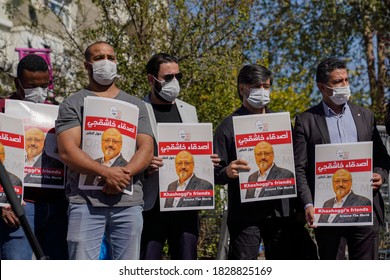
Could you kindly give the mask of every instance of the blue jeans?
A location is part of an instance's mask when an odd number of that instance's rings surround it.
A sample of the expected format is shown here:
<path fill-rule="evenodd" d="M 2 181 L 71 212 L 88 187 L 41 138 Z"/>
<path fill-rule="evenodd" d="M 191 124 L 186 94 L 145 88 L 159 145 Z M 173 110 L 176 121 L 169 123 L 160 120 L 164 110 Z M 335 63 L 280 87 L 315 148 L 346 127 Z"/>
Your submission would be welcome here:
<path fill-rule="evenodd" d="M 68 214 L 69 219 L 68 226 L 68 234 L 67 238 L 68 244 L 69 258 L 73 260 L 98 260 L 101 247 L 103 234 L 105 233 L 110 245 L 110 255 L 113 260 L 134 260 L 139 259 L 141 234 L 143 225 L 142 210 L 142 206 L 122 207 L 94 207 L 88 204 L 75 204 L 69 203 Z"/>
<path fill-rule="evenodd" d="M 22 227 L 14 228 L 7 226 L 1 218 L 0 225 L 0 259 L 5 260 L 32 260 L 32 249 Z M 34 204 L 27 202 L 24 208 L 25 212 L 25 216 L 33 232 L 34 229 Z"/>

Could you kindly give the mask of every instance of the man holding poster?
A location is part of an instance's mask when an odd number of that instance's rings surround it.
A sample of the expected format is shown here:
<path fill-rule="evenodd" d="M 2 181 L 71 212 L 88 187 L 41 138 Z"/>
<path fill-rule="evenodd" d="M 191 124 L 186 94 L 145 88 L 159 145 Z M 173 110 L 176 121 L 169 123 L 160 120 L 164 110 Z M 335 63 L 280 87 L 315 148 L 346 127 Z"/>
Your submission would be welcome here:
<path fill-rule="evenodd" d="M 228 184 L 228 213 L 227 224 L 230 236 L 229 253 L 229 259 L 256 259 L 261 241 L 264 243 L 266 259 L 312 258 L 310 254 L 303 256 L 307 252 L 308 247 L 312 248 L 313 244 L 306 230 L 301 225 L 297 225 L 293 219 L 295 208 L 295 198 L 287 198 L 241 203 L 241 192 L 239 178 L 239 172 L 249 172 L 251 168 L 247 160 L 237 157 L 236 142 L 233 125 L 233 117 L 255 114 L 266 114 L 272 111 L 267 107 L 270 100 L 270 90 L 272 83 L 272 73 L 264 66 L 254 64 L 244 66 L 239 73 L 237 81 L 238 96 L 242 102 L 241 107 L 223 120 L 216 130 L 214 138 L 214 151 L 221 159 L 220 165 L 215 168 L 215 184 Z M 291 247 L 299 243 L 300 248 L 298 253 Z M 262 155 L 271 155 L 271 150 L 268 146 L 269 151 L 263 151 Z"/>
<path fill-rule="evenodd" d="M 57 137 L 60 156 L 68 166 L 66 187 L 69 204 L 68 242 L 70 259 L 81 259 L 90 260 L 99 258 L 100 249 L 104 232 L 110 240 L 112 259 L 126 260 L 127 259 L 139 259 L 142 224 L 142 212 L 143 198 L 142 185 L 140 181 L 141 173 L 149 165 L 153 155 L 153 142 L 149 119 L 144 105 L 141 100 L 122 91 L 116 86 L 115 81 L 117 74 L 117 62 L 114 48 L 105 42 L 99 41 L 88 46 L 85 52 L 85 68 L 88 72 L 89 82 L 88 87 L 68 97 L 60 106 L 56 126 Z M 106 166 L 96 161 L 81 149 L 83 128 L 83 109 L 85 97 L 102 98 L 109 98 L 130 103 L 137 106 L 139 110 L 137 132 L 135 136 L 137 149 L 126 166 Z M 105 185 L 100 189 L 88 190 L 79 188 L 79 180 L 80 174 L 99 176 L 105 181 Z M 123 191 L 133 182 L 133 191 L 131 196 Z M 119 144 L 118 139 L 107 138 L 107 144 L 115 145 Z M 98 144 L 95 149 L 99 149 Z M 114 150 L 113 146 L 109 150 Z"/>
<path fill-rule="evenodd" d="M 39 173 L 33 181 L 29 173 L 25 176 L 24 193 L 23 200 L 26 202 L 24 207 L 27 219 L 38 240 L 41 245 L 45 255 L 52 259 L 68 259 L 68 254 L 66 238 L 67 230 L 67 214 L 68 204 L 63 187 L 64 176 L 63 175 L 64 165 L 55 159 L 55 167 L 62 175 L 59 180 L 53 180 L 51 177 L 42 183 L 42 168 L 31 167 L 31 171 Z M 44 104 L 48 95 L 48 87 L 51 83 L 48 65 L 43 57 L 33 54 L 29 54 L 20 60 L 17 67 L 17 76 L 14 80 L 16 91 L 5 100 L 0 100 L 0 112 L 5 109 L 5 113 L 10 114 L 12 111 L 11 103 L 17 104 L 29 111 L 35 104 L 45 106 Z M 1 241 L 9 247 L 3 247 L 3 259 L 31 259 L 33 255 L 32 249 L 23 230 L 20 226 L 18 219 L 10 207 L 5 206 L 2 210 L 3 221 L 0 221 L 0 230 L 4 233 Z M 35 163 L 40 166 L 42 158 L 39 155 L 44 148 L 45 140 L 42 132 L 38 132 L 39 136 L 31 138 L 32 142 L 36 139 L 42 140 L 39 144 L 35 143 L 24 152 L 31 154 L 26 157 L 32 159 L 32 166 Z M 15 110 L 14 117 L 24 118 L 33 123 L 40 122 L 39 117 L 35 115 L 27 118 L 19 110 Z M 54 183 L 59 188 L 45 188 L 40 186 L 41 183 L 46 184 Z M 55 105 L 45 105 L 56 110 Z M 30 137 L 26 134 L 25 141 Z M 27 148 L 30 143 L 24 143 Z M 24 170 L 29 170 L 28 164 Z M 40 112 L 40 116 L 45 115 Z M 50 160 L 50 165 L 54 162 Z M 23 165 L 24 161 L 19 163 Z M 5 104 L 9 104 L 5 108 Z"/>
<path fill-rule="evenodd" d="M 350 259 L 378 259 L 379 223 L 383 222 L 384 216 L 383 201 L 379 189 L 388 176 L 388 172 L 390 159 L 376 127 L 376 121 L 372 112 L 349 102 L 350 95 L 349 78 L 346 63 L 338 58 L 331 57 L 321 61 L 317 68 L 316 78 L 317 86 L 322 95 L 322 101 L 317 105 L 296 116 L 293 138 L 298 194 L 306 213 L 306 220 L 308 225 L 313 227 L 315 210 L 313 200 L 315 196 L 316 161 L 315 154 L 316 145 L 342 143 L 349 143 L 369 141 L 373 142 L 372 156 L 373 160 L 373 169 L 372 184 L 374 213 L 373 226 L 319 227 L 315 229 L 315 234 L 319 251 L 320 259 L 336 259 L 340 243 L 345 237 L 347 241 Z"/>
<path fill-rule="evenodd" d="M 141 259 L 158 260 L 163 257 L 163 249 L 166 242 L 168 242 L 170 258 L 174 259 L 193 260 L 197 259 L 197 247 L 199 232 L 199 218 L 198 211 L 194 210 L 178 211 L 160 212 L 160 206 L 159 189 L 159 170 L 163 165 L 162 157 L 158 157 L 157 138 L 157 123 L 198 123 L 197 111 L 195 107 L 177 98 L 180 92 L 180 81 L 182 74 L 180 71 L 178 58 L 165 53 L 159 53 L 152 56 L 149 60 L 146 66 L 147 79 L 150 86 L 150 93 L 144 98 L 151 123 L 155 140 L 154 156 L 152 162 L 145 173 L 144 190 L 145 194 L 144 198 L 145 202 L 143 215 L 144 219 L 144 226 L 142 234 L 142 248 Z"/>

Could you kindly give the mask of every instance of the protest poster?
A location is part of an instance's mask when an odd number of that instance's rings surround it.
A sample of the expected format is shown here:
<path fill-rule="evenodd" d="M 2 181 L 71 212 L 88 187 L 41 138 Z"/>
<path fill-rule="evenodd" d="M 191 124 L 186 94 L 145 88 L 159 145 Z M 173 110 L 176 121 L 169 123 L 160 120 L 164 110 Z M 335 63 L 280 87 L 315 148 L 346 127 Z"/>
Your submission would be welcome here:
<path fill-rule="evenodd" d="M 23 185 L 22 180 L 24 175 L 23 171 L 24 165 L 24 129 L 22 120 L 0 113 L 0 161 L 4 166 L 8 176 L 18 198 L 22 201 L 23 195 Z M 3 188 L 0 183 L 0 206 L 10 205 Z"/>
<path fill-rule="evenodd" d="M 89 96 L 84 99 L 84 106 L 82 150 L 90 156 L 94 160 L 108 167 L 122 166 L 126 166 L 135 152 L 139 110 L 137 106 L 124 101 L 108 98 Z M 105 180 L 99 176 L 80 174 L 79 183 L 79 188 L 85 190 L 101 190 L 105 184 Z M 131 182 L 123 191 L 125 194 L 132 195 L 133 191 L 133 186 Z"/>
<path fill-rule="evenodd" d="M 5 103 L 5 111 L 7 115 L 13 116 L 22 119 L 24 127 L 25 137 L 24 180 L 25 186 L 57 189 L 64 189 L 65 167 L 59 156 L 58 151 L 55 129 L 55 123 L 58 113 L 58 106 L 49 104 L 43 104 L 24 101 L 7 99 Z"/>
<path fill-rule="evenodd" d="M 212 124 L 208 123 L 197 124 L 171 123 L 159 123 L 157 127 L 158 143 L 158 154 L 163 160 L 163 167 L 159 169 L 160 195 L 160 211 L 176 211 L 191 210 L 214 209 L 214 171 L 213 164 L 210 157 L 212 154 Z"/>
<path fill-rule="evenodd" d="M 371 182 L 372 174 L 372 142 L 359 142 L 357 143 L 343 143 L 316 145 L 315 152 L 316 163 L 315 170 L 315 195 L 314 199 L 315 215 L 314 213 L 315 220 L 314 224 L 318 226 L 346 226 L 369 225 L 373 224 L 372 202 L 373 198 Z"/>
<path fill-rule="evenodd" d="M 241 203 L 293 197 L 297 196 L 296 188 L 295 171 L 291 131 L 290 115 L 287 111 L 282 113 L 276 113 L 258 114 L 242 116 L 233 116 L 233 122 L 237 159 L 243 159 L 247 161 L 251 169 L 249 172 L 239 171 L 240 192 Z"/>

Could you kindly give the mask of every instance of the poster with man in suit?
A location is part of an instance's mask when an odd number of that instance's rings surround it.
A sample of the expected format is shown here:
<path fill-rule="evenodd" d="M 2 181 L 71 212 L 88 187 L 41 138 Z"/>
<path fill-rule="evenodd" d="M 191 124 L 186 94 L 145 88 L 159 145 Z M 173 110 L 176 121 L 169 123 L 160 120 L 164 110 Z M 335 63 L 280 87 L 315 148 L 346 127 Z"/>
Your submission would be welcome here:
<path fill-rule="evenodd" d="M 25 137 L 24 135 L 25 145 L 24 172 L 24 177 L 23 182 L 29 187 L 60 189 L 64 188 L 65 175 L 64 171 L 65 167 L 59 157 L 55 132 L 55 123 L 58 113 L 58 106 L 51 104 L 43 104 L 17 100 L 6 100 L 6 114 L 12 116 L 22 119 L 24 125 Z"/>
<path fill-rule="evenodd" d="M 109 98 L 96 97 L 88 96 L 84 102 L 84 115 L 83 126 L 82 151 L 98 163 L 108 168 L 124 168 L 130 161 L 135 152 L 139 109 L 130 103 Z M 80 174 L 79 181 L 79 188 L 85 190 L 102 190 L 106 184 L 104 177 L 91 174 Z M 133 192 L 133 184 L 131 183 L 122 191 L 130 196 Z"/>
<path fill-rule="evenodd" d="M 373 224 L 371 179 L 372 173 L 372 142 L 358 142 L 360 143 L 316 145 L 316 173 L 315 212 L 315 225 L 320 226 L 346 226 L 369 225 Z"/>
<path fill-rule="evenodd" d="M 14 118 L 0 112 L 0 161 L 4 166 L 8 176 L 18 198 L 22 201 L 23 193 L 23 184 L 21 179 L 23 178 L 23 170 L 24 148 L 23 134 L 24 134 L 23 124 L 20 119 Z M 0 206 L 10 206 L 8 201 L 2 185 L 0 183 Z"/>
<path fill-rule="evenodd" d="M 251 169 L 249 172 L 239 172 L 240 192 L 241 203 L 256 201 L 296 197 L 295 173 L 291 132 L 291 125 L 289 113 L 269 113 L 267 114 L 258 114 L 233 117 L 233 124 L 235 136 L 236 149 L 237 157 L 247 162 Z"/>
<path fill-rule="evenodd" d="M 213 164 L 210 158 L 212 154 L 212 129 L 211 124 L 184 124 L 162 123 L 157 126 L 158 132 L 158 146 L 159 156 L 163 158 L 163 166 L 160 170 L 159 174 L 160 188 L 160 211 L 176 211 L 210 209 L 214 209 L 214 189 Z"/>

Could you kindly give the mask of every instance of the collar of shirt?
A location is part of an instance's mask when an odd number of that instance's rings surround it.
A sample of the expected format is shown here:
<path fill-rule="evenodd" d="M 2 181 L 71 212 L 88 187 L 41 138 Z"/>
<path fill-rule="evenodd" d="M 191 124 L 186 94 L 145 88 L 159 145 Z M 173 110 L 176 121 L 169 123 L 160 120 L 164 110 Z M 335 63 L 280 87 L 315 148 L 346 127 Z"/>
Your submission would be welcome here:
<path fill-rule="evenodd" d="M 121 154 L 119 154 L 119 155 L 113 158 L 106 162 L 104 162 L 104 155 L 103 158 L 101 160 L 101 164 L 102 164 L 108 167 L 111 167 L 112 165 L 116 160 L 120 155 L 121 157 Z"/>
<path fill-rule="evenodd" d="M 264 173 L 264 175 L 261 175 L 260 170 L 258 172 L 258 180 L 257 180 L 258 182 L 263 181 L 265 181 L 266 180 L 268 175 L 270 171 L 274 165 L 274 163 L 272 163 L 272 164 Z"/>
<path fill-rule="evenodd" d="M 345 103 L 343 107 L 342 112 L 341 114 L 336 114 L 323 100 L 322 102 L 326 118 L 327 117 L 336 117 L 344 114 L 347 108 L 349 109 L 349 107 L 348 103 Z"/>
<path fill-rule="evenodd" d="M 38 159 L 42 154 L 42 153 L 36 156 L 30 160 L 29 161 L 26 155 L 25 157 L 25 165 L 28 166 L 33 166 Z"/>
<path fill-rule="evenodd" d="M 335 196 L 334 200 L 334 203 L 333 208 L 335 208 L 342 207 L 348 197 L 351 193 L 351 190 L 347 195 L 342 198 L 340 202 L 336 200 L 338 199 Z"/>
<path fill-rule="evenodd" d="M 186 181 L 185 180 L 181 186 L 179 180 L 177 182 L 177 189 L 175 190 L 180 191 L 184 191 L 186 188 L 189 182 L 194 175 L 193 173 L 191 176 L 192 177 L 189 177 Z"/>

